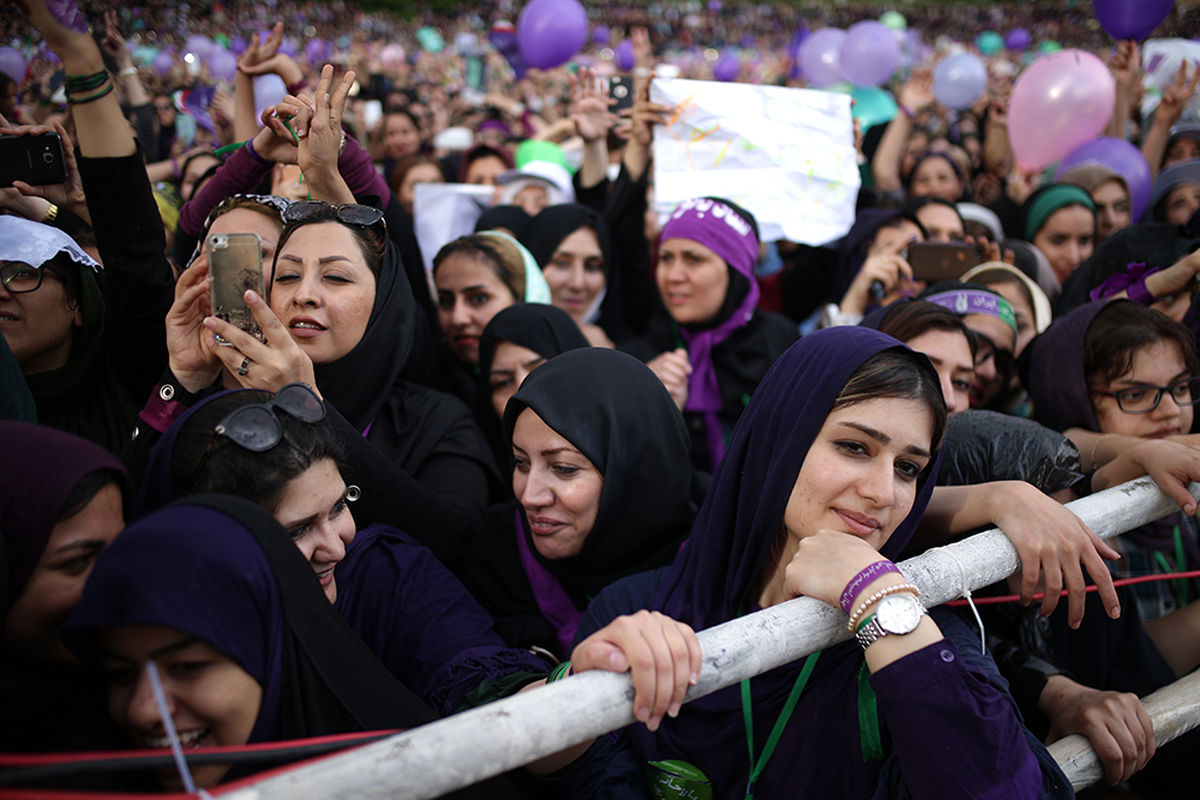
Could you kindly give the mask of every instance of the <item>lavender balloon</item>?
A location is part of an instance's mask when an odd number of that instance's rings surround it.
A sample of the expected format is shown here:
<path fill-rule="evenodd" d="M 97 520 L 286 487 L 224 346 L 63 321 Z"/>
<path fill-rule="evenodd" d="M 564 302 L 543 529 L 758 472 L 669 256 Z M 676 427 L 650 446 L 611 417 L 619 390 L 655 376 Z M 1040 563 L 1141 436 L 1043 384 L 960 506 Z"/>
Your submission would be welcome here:
<path fill-rule="evenodd" d="M 543 69 L 550 69 L 566 62 L 580 50 L 587 40 L 588 24 L 586 12 L 577 0 L 533 0 L 523 10 L 518 20 L 517 36 L 522 56 L 529 65 Z"/>
<path fill-rule="evenodd" d="M 156 73 L 160 75 L 165 75 L 169 73 L 175 62 L 173 55 L 165 51 L 161 51 L 153 58 L 152 66 Z"/>
<path fill-rule="evenodd" d="M 27 66 L 23 54 L 11 47 L 0 47 L 0 71 L 13 79 L 19 85 L 24 83 Z"/>
<path fill-rule="evenodd" d="M 287 93 L 287 88 L 282 78 L 273 73 L 254 77 L 254 100 L 256 112 L 256 117 L 261 118 L 264 109 L 268 106 L 277 104 Z"/>
<path fill-rule="evenodd" d="M 846 76 L 841 66 L 840 57 L 842 45 L 846 37 L 846 32 L 835 28 L 825 28 L 810 34 L 801 45 L 799 55 L 800 66 L 810 86 L 817 88 L 822 88 L 846 81 Z"/>
<path fill-rule="evenodd" d="M 986 88 L 987 80 L 987 71 L 982 61 L 975 55 L 965 52 L 960 52 L 949 56 L 938 63 L 933 72 L 933 92 L 938 102 L 949 108 L 959 110 L 967 108 L 975 102 Z"/>
<path fill-rule="evenodd" d="M 1005 38 L 1005 45 L 1010 51 L 1019 52 L 1023 51 L 1029 47 L 1032 41 L 1032 37 L 1028 30 L 1021 28 L 1016 28 L 1008 32 Z"/>
<path fill-rule="evenodd" d="M 1144 39 L 1168 17 L 1174 5 L 1174 0 L 1094 0 L 1094 10 L 1101 27 L 1115 39 Z"/>
<path fill-rule="evenodd" d="M 716 80 L 725 82 L 734 81 L 739 76 L 741 69 L 741 63 L 737 54 L 728 52 L 721 55 L 719 59 L 714 63 L 713 70 L 713 76 Z"/>
<path fill-rule="evenodd" d="M 887 81 L 900 64 L 900 46 L 895 34 L 890 28 L 877 21 L 863 21 L 850 27 L 841 48 L 840 59 L 842 70 L 851 83 L 858 86 L 877 86 Z"/>
<path fill-rule="evenodd" d="M 592 30 L 592 41 L 597 44 L 604 45 L 610 43 L 611 39 L 611 29 L 605 25 L 600 25 Z"/>
<path fill-rule="evenodd" d="M 1112 137 L 1101 137 L 1075 148 L 1062 161 L 1055 175 L 1056 181 L 1064 173 L 1076 167 L 1091 165 L 1100 165 L 1117 173 L 1125 180 L 1130 192 L 1132 220 L 1138 221 L 1146 209 L 1150 196 L 1152 184 L 1149 165 L 1139 149 L 1125 140 Z"/>
<path fill-rule="evenodd" d="M 233 82 L 237 74 L 237 64 L 236 57 L 231 53 L 222 49 L 216 49 L 210 55 L 208 61 L 208 67 L 211 74 L 217 79 L 228 82 Z"/>
<path fill-rule="evenodd" d="M 631 41 L 627 39 L 621 42 L 616 48 L 614 60 L 617 67 L 623 71 L 629 71 L 633 69 L 635 65 L 635 56 L 633 46 Z"/>

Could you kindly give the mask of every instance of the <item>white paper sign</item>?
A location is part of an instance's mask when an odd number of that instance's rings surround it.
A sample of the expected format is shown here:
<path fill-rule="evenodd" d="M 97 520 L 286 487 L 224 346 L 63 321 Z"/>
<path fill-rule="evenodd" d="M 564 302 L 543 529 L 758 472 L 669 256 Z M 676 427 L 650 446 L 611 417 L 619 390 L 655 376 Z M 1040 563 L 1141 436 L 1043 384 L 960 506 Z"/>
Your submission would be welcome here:
<path fill-rule="evenodd" d="M 651 100 L 674 108 L 667 125 L 654 127 L 655 209 L 662 219 L 679 201 L 700 196 L 724 196 L 755 214 L 765 241 L 784 239 L 814 245 L 823 244 L 845 235 L 853 224 L 860 179 L 855 148 L 849 96 L 832 92 L 756 85 L 676 79 L 655 79 L 651 85 Z"/>
<path fill-rule="evenodd" d="M 464 184 L 430 183 L 417 183 L 414 188 L 414 230 L 421 252 L 427 274 L 431 274 L 433 261 L 441 247 L 459 237 L 470 234 L 483 211 L 492 205 L 495 187 Z"/>
<path fill-rule="evenodd" d="M 1142 48 L 1143 60 L 1143 84 L 1145 91 L 1142 102 L 1142 112 L 1146 117 L 1156 109 L 1164 91 L 1173 85 L 1183 64 L 1188 64 L 1187 75 L 1189 79 L 1200 64 L 1200 42 L 1182 39 L 1155 39 L 1146 41 Z M 1195 93 L 1188 102 L 1181 115 L 1180 122 L 1194 122 L 1200 119 L 1200 93 Z"/>

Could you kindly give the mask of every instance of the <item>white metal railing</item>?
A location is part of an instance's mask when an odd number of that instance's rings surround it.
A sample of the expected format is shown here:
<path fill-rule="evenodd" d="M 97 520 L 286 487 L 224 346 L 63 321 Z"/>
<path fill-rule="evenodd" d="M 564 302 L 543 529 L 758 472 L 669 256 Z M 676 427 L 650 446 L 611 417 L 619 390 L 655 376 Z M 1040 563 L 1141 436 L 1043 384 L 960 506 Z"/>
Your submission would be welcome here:
<path fill-rule="evenodd" d="M 424 800 L 481 781 L 632 723 L 632 684 L 627 674 L 592 671 L 468 711 L 348 752 L 336 755 L 222 794 L 237 800 L 284 800 L 299 796 L 310 798 L 388 798 L 392 800 Z M 801 597 L 700 632 L 704 663 L 698 684 L 688 692 L 687 700 L 695 699 L 848 638 L 844 614 L 819 600 Z M 1020 566 L 1015 549 L 999 530 L 992 529 L 950 545 L 935 548 L 900 564 L 904 574 L 919 587 L 927 607 L 961 596 L 964 586 L 973 591 L 1009 576 Z M 1067 505 L 1100 537 L 1106 539 L 1171 513 L 1178 508 L 1149 478 L 1140 478 Z M 1200 679 L 1192 675 L 1146 699 L 1160 744 L 1200 723 Z M 1102 775 L 1086 741 L 1076 735 L 1056 744 L 1053 751 L 1075 785 L 1084 786 Z M 1189 490 L 1200 498 L 1200 484 L 1192 483 Z"/>

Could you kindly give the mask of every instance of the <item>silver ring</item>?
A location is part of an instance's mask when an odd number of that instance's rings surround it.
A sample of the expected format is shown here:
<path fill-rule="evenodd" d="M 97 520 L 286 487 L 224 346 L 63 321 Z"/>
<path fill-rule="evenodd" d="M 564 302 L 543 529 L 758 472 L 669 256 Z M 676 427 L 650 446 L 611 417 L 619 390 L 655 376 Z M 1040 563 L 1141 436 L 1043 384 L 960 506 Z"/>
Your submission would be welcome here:
<path fill-rule="evenodd" d="M 239 376 L 245 376 L 248 372 L 249 366 L 251 363 L 251 359 L 248 357 L 244 357 L 243 361 L 236 371 Z"/>

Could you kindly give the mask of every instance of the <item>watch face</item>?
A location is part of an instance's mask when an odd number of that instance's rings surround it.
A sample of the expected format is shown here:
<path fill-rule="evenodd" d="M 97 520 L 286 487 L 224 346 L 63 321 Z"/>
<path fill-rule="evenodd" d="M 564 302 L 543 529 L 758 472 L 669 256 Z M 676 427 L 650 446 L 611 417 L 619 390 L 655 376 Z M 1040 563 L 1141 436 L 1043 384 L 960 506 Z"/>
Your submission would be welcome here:
<path fill-rule="evenodd" d="M 890 634 L 906 634 L 912 632 L 918 625 L 923 614 L 923 610 L 916 598 L 909 595 L 894 595 L 883 598 L 876 607 L 876 617 L 882 629 Z"/>

